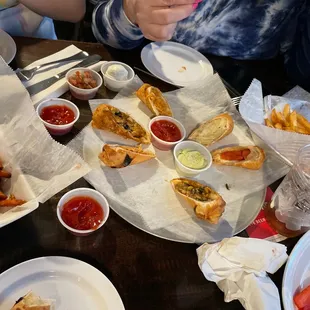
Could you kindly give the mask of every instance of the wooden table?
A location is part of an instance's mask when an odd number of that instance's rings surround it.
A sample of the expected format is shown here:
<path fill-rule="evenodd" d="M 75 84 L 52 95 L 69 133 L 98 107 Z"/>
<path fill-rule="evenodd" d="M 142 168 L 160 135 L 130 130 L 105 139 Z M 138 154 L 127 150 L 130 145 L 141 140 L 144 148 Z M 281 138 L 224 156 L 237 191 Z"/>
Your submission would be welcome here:
<path fill-rule="evenodd" d="M 0 272 L 26 260 L 37 257 L 54 255 L 68 256 L 80 259 L 91 264 L 101 271 L 112 281 L 119 293 L 124 303 L 126 309 L 138 310 L 153 309 L 207 309 L 211 310 L 238 309 L 244 309 L 237 301 L 226 304 L 223 299 L 223 294 L 214 283 L 208 282 L 203 276 L 197 264 L 196 245 L 171 242 L 154 237 L 139 230 L 128 223 L 111 211 L 109 219 L 102 229 L 88 237 L 75 237 L 65 230 L 58 221 L 56 217 L 56 205 L 61 196 L 70 189 L 78 187 L 90 187 L 83 178 L 76 182 L 53 197 L 35 211 L 21 219 L 1 229 L 0 234 L 1 253 L 0 260 Z M 73 43 L 64 41 L 45 41 L 34 39 L 16 38 L 18 52 L 12 66 L 23 67 L 38 59 L 58 51 Z M 131 65 L 141 65 L 137 52 L 129 52 L 109 51 L 99 44 L 81 43 L 74 43 L 80 48 L 90 53 L 100 54 L 106 60 L 124 60 Z M 66 142 L 89 122 L 92 117 L 87 103 L 73 99 L 80 109 L 81 117 L 76 129 L 72 135 L 59 142 Z M 147 76 L 142 76 L 144 80 L 159 86 L 163 91 L 172 90 L 171 86 Z M 230 59 L 212 58 L 212 64 L 217 63 L 217 68 L 224 67 L 223 63 L 230 63 Z M 280 289 L 283 272 L 283 267 L 277 274 L 271 277 Z M 290 251 L 298 239 L 294 238 L 285 242 Z M 106 93 L 103 88 L 98 96 L 110 97 L 114 94 Z M 71 99 L 70 94 L 65 94 L 67 98 Z"/>

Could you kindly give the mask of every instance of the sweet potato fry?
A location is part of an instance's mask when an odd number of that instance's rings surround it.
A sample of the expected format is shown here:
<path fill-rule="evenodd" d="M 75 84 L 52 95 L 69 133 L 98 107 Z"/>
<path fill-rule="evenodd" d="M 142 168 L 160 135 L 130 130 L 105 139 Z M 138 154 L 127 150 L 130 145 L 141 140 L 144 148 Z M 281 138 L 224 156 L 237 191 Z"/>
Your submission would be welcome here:
<path fill-rule="evenodd" d="M 281 123 L 276 123 L 275 126 L 276 129 L 281 129 L 282 131 L 283 127 Z"/>
<path fill-rule="evenodd" d="M 0 200 L 4 200 L 8 198 L 7 197 L 0 189 Z"/>
<path fill-rule="evenodd" d="M 11 177 L 11 173 L 8 172 L 4 170 L 0 170 L 0 177 L 9 178 Z"/>
<path fill-rule="evenodd" d="M 284 107 L 283 112 L 283 114 L 287 122 L 289 122 L 290 109 L 290 105 L 288 104 L 287 103 Z"/>
<path fill-rule="evenodd" d="M 308 134 L 310 134 L 310 124 L 306 118 L 298 113 L 297 114 L 297 121 L 300 126 L 305 128 Z"/>
<path fill-rule="evenodd" d="M 269 127 L 274 128 L 274 127 L 271 121 L 267 118 L 266 120 L 265 118 L 265 125 Z"/>
<path fill-rule="evenodd" d="M 21 205 L 25 203 L 26 203 L 26 201 L 13 198 L 9 198 L 5 200 L 0 200 L 0 207 L 13 207 Z"/>
<path fill-rule="evenodd" d="M 277 114 L 275 109 L 273 109 L 271 115 L 271 120 L 273 124 L 279 123 L 278 122 Z"/>

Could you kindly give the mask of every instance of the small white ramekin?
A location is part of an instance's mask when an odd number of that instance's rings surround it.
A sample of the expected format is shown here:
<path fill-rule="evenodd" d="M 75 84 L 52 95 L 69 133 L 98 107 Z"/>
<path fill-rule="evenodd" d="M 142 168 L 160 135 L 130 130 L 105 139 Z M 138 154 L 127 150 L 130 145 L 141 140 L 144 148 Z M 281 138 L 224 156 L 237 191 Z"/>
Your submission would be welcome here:
<path fill-rule="evenodd" d="M 64 135 L 70 132 L 80 116 L 80 113 L 78 108 L 75 104 L 70 101 L 63 99 L 59 98 L 55 98 L 53 99 L 48 99 L 43 101 L 38 105 L 36 110 L 38 115 L 40 119 L 43 123 L 48 131 L 49 131 L 51 135 L 58 136 Z M 57 125 L 51 124 L 43 120 L 40 115 L 43 108 L 50 106 L 54 106 L 52 105 L 61 106 L 66 106 L 71 109 L 74 113 L 75 117 L 74 121 L 68 124 L 62 125 Z"/>
<path fill-rule="evenodd" d="M 104 225 L 108 218 L 110 209 L 109 204 L 106 198 L 102 194 L 95 190 L 88 188 L 78 188 L 68 192 L 64 195 L 62 197 L 59 201 L 57 207 L 57 215 L 58 219 L 63 226 L 73 234 L 77 236 L 87 236 L 101 228 Z M 97 201 L 102 208 L 104 215 L 103 221 L 100 224 L 96 229 L 86 230 L 78 230 L 71 227 L 64 222 L 61 216 L 62 209 L 65 203 L 75 197 L 81 197 L 81 196 L 85 197 L 89 197 Z"/>
<path fill-rule="evenodd" d="M 175 162 L 175 166 L 178 173 L 184 176 L 195 176 L 209 169 L 212 165 L 212 156 L 210 152 L 206 147 L 199 143 L 192 141 L 182 141 L 175 146 L 173 153 Z M 205 159 L 207 163 L 206 167 L 205 167 L 201 169 L 195 169 L 189 168 L 185 166 L 179 161 L 178 157 L 178 153 L 182 150 L 185 150 L 183 149 L 188 149 L 200 152 Z"/>
<path fill-rule="evenodd" d="M 95 97 L 96 94 L 98 90 L 101 86 L 103 81 L 101 76 L 95 71 L 87 68 L 74 68 L 67 72 L 66 76 L 66 80 L 69 86 L 70 91 L 73 96 L 78 99 L 83 100 L 89 100 Z M 98 85 L 94 88 L 90 89 L 83 89 L 76 87 L 69 82 L 69 78 L 74 75 L 78 71 L 82 73 L 86 72 L 86 71 L 91 73 L 92 77 L 96 80 L 97 84 Z"/>
<path fill-rule="evenodd" d="M 183 125 L 177 120 L 171 117 L 167 116 L 157 116 L 152 119 L 149 123 L 149 130 L 151 134 L 151 141 L 154 146 L 159 149 L 165 151 L 171 150 L 172 148 L 180 142 L 185 139 L 186 135 L 186 131 Z M 158 138 L 152 131 L 151 127 L 153 123 L 161 120 L 166 120 L 171 122 L 175 124 L 179 129 L 181 133 L 181 139 L 177 141 L 173 142 L 167 142 Z"/>
<path fill-rule="evenodd" d="M 101 72 L 103 76 L 105 86 L 112 91 L 117 92 L 118 92 L 128 84 L 128 83 L 132 81 L 135 75 L 135 74 L 132 68 L 126 64 L 121 62 L 115 61 L 111 61 L 104 63 L 101 67 Z M 123 81 L 118 81 L 106 75 L 106 72 L 109 66 L 113 65 L 116 64 L 123 66 L 127 71 L 128 73 L 128 79 Z"/>

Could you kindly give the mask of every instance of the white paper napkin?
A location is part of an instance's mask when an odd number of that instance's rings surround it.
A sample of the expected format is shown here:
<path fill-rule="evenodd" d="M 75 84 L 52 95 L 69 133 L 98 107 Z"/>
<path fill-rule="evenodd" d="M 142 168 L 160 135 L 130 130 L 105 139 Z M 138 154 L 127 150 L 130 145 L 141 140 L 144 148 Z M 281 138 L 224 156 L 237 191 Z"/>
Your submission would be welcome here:
<path fill-rule="evenodd" d="M 267 144 L 276 152 L 281 155 L 282 159 L 291 166 L 295 159 L 297 153 L 300 148 L 310 143 L 310 136 L 276 129 L 265 126 L 265 122 L 264 119 L 271 109 L 276 108 L 282 105 L 282 110 L 285 103 L 289 103 L 293 109 L 300 113 L 303 106 L 308 106 L 310 104 L 305 105 L 305 101 L 309 100 L 310 96 L 306 91 L 299 87 L 296 87 L 282 97 L 268 96 L 263 101 L 262 85 L 260 81 L 254 79 L 240 102 L 239 109 L 241 115 L 253 132 Z M 309 114 L 304 111 L 308 109 L 303 109 L 302 114 L 310 120 Z"/>
<path fill-rule="evenodd" d="M 233 300 L 239 300 L 246 310 L 281 310 L 279 293 L 277 288 L 268 276 L 267 272 L 273 274 L 285 263 L 288 257 L 286 253 L 286 246 L 264 240 L 247 238 L 233 237 L 234 238 L 225 239 L 216 244 L 204 244 L 197 249 L 198 261 L 199 266 L 207 280 L 215 282 L 225 295 L 225 302 L 229 302 Z"/>
<path fill-rule="evenodd" d="M 82 61 L 76 61 L 74 62 L 66 63 L 60 66 L 58 64 L 54 65 L 46 66 L 40 69 L 34 76 L 30 81 L 22 82 L 26 88 L 48 78 L 52 77 L 57 74 L 62 72 L 76 65 Z M 33 96 L 31 98 L 34 104 L 36 104 L 45 99 L 54 98 L 59 97 L 69 90 L 69 88 L 66 82 L 65 77 L 48 88 Z M 49 56 L 36 61 L 24 68 L 26 69 L 30 69 L 36 66 L 56 60 L 60 60 L 74 55 L 82 51 L 74 45 L 71 45 L 66 48 L 56 53 Z M 101 61 L 89 67 L 88 68 L 99 72 L 102 65 L 106 61 Z"/>

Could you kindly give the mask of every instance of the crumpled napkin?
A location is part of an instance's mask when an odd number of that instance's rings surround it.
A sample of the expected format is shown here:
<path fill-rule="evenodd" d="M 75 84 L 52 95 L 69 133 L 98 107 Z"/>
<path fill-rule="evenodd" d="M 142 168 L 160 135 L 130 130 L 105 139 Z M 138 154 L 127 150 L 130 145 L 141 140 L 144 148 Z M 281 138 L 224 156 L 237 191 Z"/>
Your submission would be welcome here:
<path fill-rule="evenodd" d="M 233 300 L 239 300 L 246 310 L 281 310 L 280 299 L 278 289 L 269 277 L 267 273 L 275 273 L 287 260 L 286 246 L 264 240 L 248 238 L 232 237 L 234 238 L 223 239 L 220 243 L 214 244 L 204 244 L 197 249 L 198 263 L 200 268 L 207 280 L 215 282 L 225 295 L 225 302 L 229 302 Z"/>
<path fill-rule="evenodd" d="M 71 62 L 60 65 L 56 64 L 40 68 L 31 80 L 22 82 L 26 88 L 39 82 L 43 80 L 47 79 L 72 67 L 76 65 L 82 61 L 83 60 Z M 53 98 L 59 97 L 69 90 L 65 77 L 57 82 L 46 89 L 35 95 L 31 97 L 34 104 L 36 104 L 43 100 Z M 58 52 L 34 62 L 23 69 L 30 69 L 36 66 L 56 60 L 60 60 L 74 55 L 82 51 L 74 45 L 71 45 L 66 48 Z M 106 61 L 101 61 L 97 63 L 88 67 L 88 68 L 99 72 L 102 65 Z"/>

